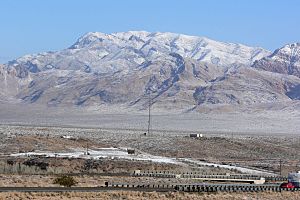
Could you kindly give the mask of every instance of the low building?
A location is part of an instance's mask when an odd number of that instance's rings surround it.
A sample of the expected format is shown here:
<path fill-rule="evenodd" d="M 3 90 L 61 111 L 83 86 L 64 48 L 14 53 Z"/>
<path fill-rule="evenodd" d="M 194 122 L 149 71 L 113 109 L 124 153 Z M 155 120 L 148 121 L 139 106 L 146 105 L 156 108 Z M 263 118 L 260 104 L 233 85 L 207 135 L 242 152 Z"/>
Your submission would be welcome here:
<path fill-rule="evenodd" d="M 190 134 L 190 137 L 193 138 L 199 138 L 203 137 L 203 134 L 195 133 Z"/>
<path fill-rule="evenodd" d="M 130 154 L 135 154 L 135 149 L 127 149 L 127 153 Z"/>

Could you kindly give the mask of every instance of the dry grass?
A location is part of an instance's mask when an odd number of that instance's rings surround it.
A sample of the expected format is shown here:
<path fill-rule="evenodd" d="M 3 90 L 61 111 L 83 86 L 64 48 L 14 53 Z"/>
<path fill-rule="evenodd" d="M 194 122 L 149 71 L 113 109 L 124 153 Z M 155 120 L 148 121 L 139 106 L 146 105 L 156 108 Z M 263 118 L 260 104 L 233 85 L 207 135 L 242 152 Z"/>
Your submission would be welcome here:
<path fill-rule="evenodd" d="M 19 193 L 15 192 L 1 193 L 0 196 L 0 200 L 8 199 L 11 200 L 32 199 L 45 200 L 65 199 L 80 200 L 86 199 L 93 200 L 99 199 L 106 200 L 143 200 L 154 199 L 167 200 L 171 199 L 180 200 L 240 200 L 300 200 L 300 193 L 296 192 L 269 193 L 218 193 L 214 194 L 200 193 L 176 193 L 168 192 L 170 193 L 144 192 L 133 192 L 121 191 L 117 192 L 113 190 L 112 192 L 90 193 L 84 193 L 80 192 L 76 193 L 75 192 L 53 193 Z"/>
<path fill-rule="evenodd" d="M 104 144 L 95 143 L 94 141 L 93 141 L 86 138 L 74 138 L 73 140 L 67 139 L 63 139 L 59 137 L 51 136 L 51 132 L 45 131 L 44 135 L 34 135 L 36 134 L 29 135 L 18 135 L 15 137 L 7 141 L 9 145 L 5 145 L 5 151 L 6 153 L 11 152 L 11 153 L 15 152 L 15 153 L 20 151 L 25 152 L 37 150 L 44 151 L 68 151 L 68 149 L 79 148 L 85 148 L 88 143 L 90 147 L 96 146 L 97 148 L 110 147 Z M 28 131 L 32 130 L 27 128 L 26 130 Z M 43 129 L 39 129 L 39 131 L 45 130 Z"/>
<path fill-rule="evenodd" d="M 85 148 L 88 143 L 90 148 L 113 147 L 111 146 L 123 147 L 129 147 L 136 148 L 149 154 L 171 157 L 186 157 L 206 160 L 212 162 L 219 162 L 254 166 L 272 170 L 279 172 L 279 159 L 284 159 L 283 173 L 285 176 L 288 172 L 300 170 L 300 163 L 299 159 L 300 151 L 300 138 L 297 136 L 290 136 L 278 135 L 274 136 L 244 135 L 212 135 L 199 139 L 193 139 L 177 133 L 168 133 L 167 131 L 157 132 L 153 132 L 151 137 L 140 137 L 140 132 L 131 130 L 108 130 L 65 128 L 21 127 L 15 127 L 13 126 L 5 128 L 0 126 L 0 132 L 6 133 L 10 132 L 13 137 L 5 139 L 6 135 L 2 135 L 0 147 L 0 153 L 15 153 L 21 151 L 41 150 L 44 151 L 68 151 L 74 148 Z M 159 170 L 166 167 L 152 164 L 150 165 L 146 164 L 123 162 L 116 163 L 103 161 L 96 171 L 112 171 L 116 172 L 131 169 L 154 169 Z M 48 159 L 50 166 L 61 167 L 65 170 L 74 172 L 82 170 L 83 161 L 63 161 L 56 164 L 52 159 Z M 82 139 L 74 140 L 62 139 L 60 135 L 68 135 Z M 168 167 L 165 170 L 173 169 Z"/>
<path fill-rule="evenodd" d="M 197 140 L 182 136 L 164 135 L 158 134 L 152 137 L 143 137 L 139 138 L 134 134 L 117 134 L 105 133 L 101 134 L 91 131 L 93 133 L 85 133 L 90 145 L 96 147 L 123 146 L 135 147 L 152 154 L 176 157 L 190 157 L 214 161 L 219 161 L 230 160 L 237 161 L 253 159 L 267 159 L 271 158 L 275 159 L 282 158 L 295 162 L 290 167 L 284 166 L 283 169 L 287 171 L 297 171 L 299 167 L 297 160 L 300 153 L 300 139 L 296 138 L 278 137 L 242 136 L 244 137 L 209 137 Z M 18 193 L 12 192 L 4 193 L 0 193 L 0 199 L 39 199 L 43 200 L 62 199 L 117 199 L 178 199 L 183 200 L 188 199 L 211 200 L 263 200 L 295 200 L 300 199 L 300 193 L 296 192 L 270 193 L 219 193 L 215 194 L 199 193 L 158 193 L 154 192 L 148 193 L 142 192 L 112 191 L 111 192 L 91 193 Z M 17 131 L 22 132 L 22 136 L 17 134 L 15 138 L 4 140 L 0 146 L 0 152 L 7 153 L 22 151 L 37 150 L 59 150 L 64 151 L 76 147 L 85 147 L 87 140 L 79 140 L 75 141 L 67 140 L 62 140 L 58 135 L 71 135 L 78 136 L 84 134 L 71 129 L 58 129 L 56 134 L 53 136 L 53 129 L 27 129 L 22 127 L 20 130 L 13 128 L 9 131 Z M 176 166 L 158 164 L 127 161 L 122 161 L 100 160 L 96 169 L 100 172 L 113 172 L 126 171 L 135 169 L 166 170 L 174 170 Z M 159 179 L 151 177 L 115 177 L 93 176 L 79 176 L 75 178 L 78 182 L 78 186 L 90 186 L 103 185 L 105 181 L 134 183 L 153 182 L 157 183 L 176 182 L 176 179 Z M 0 175 L 0 186 L 54 186 L 52 183 L 55 176 L 23 175 Z M 58 159 L 51 158 L 44 161 L 57 168 L 63 168 L 68 171 L 74 172 L 84 169 L 85 160 L 73 159 Z M 21 163 L 25 160 L 17 159 L 17 162 Z M 39 131 L 44 134 L 35 135 Z"/>
<path fill-rule="evenodd" d="M 75 186 L 82 187 L 87 187 L 104 186 L 106 182 L 118 183 L 137 184 L 159 184 L 161 185 L 166 184 L 173 185 L 171 184 L 195 183 L 199 183 L 199 180 L 195 179 L 185 179 L 167 178 L 145 177 L 131 177 L 109 176 L 91 176 L 86 175 L 82 176 L 74 176 L 75 180 L 79 183 Z M 53 187 L 58 185 L 53 184 L 54 179 L 58 176 L 31 175 L 0 175 L 0 187 Z"/>

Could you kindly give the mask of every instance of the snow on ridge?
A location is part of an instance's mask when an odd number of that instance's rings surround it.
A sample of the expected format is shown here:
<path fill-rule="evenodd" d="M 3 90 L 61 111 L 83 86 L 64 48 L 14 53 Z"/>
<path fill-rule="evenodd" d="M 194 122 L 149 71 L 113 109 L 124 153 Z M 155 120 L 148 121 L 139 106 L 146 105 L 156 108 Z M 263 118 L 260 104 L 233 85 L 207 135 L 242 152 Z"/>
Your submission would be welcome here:
<path fill-rule="evenodd" d="M 290 43 L 292 44 L 288 44 L 280 48 L 275 50 L 268 58 L 275 61 L 293 65 L 300 65 L 300 43 Z"/>
<path fill-rule="evenodd" d="M 90 32 L 82 36 L 69 48 L 60 51 L 29 55 L 24 56 L 15 60 L 7 65 L 14 66 L 20 66 L 23 68 L 37 67 L 40 71 L 48 70 L 48 65 L 56 69 L 85 70 L 87 65 L 90 72 L 105 73 L 113 73 L 122 70 L 133 70 L 140 66 L 143 62 L 150 61 L 154 61 L 158 59 L 166 60 L 170 53 L 177 53 L 183 57 L 205 62 L 222 67 L 228 68 L 237 63 L 249 66 L 255 61 L 270 54 L 270 52 L 261 48 L 251 47 L 239 44 L 219 42 L 205 37 L 191 36 L 182 34 L 166 32 L 154 32 L 152 33 L 144 31 L 130 31 L 128 32 L 121 32 L 109 34 L 98 32 Z"/>
<path fill-rule="evenodd" d="M 169 40 L 173 40 L 176 38 L 183 38 L 187 40 L 205 40 L 209 42 L 212 42 L 221 43 L 226 46 L 230 46 L 231 45 L 244 47 L 249 48 L 255 48 L 265 50 L 261 47 L 257 46 L 251 46 L 239 43 L 229 42 L 223 42 L 219 41 L 203 36 L 199 36 L 183 34 L 171 32 L 157 32 L 137 31 L 128 31 L 126 32 L 116 32 L 109 34 L 104 33 L 100 32 L 89 32 L 83 35 L 79 40 L 81 40 L 85 38 L 95 37 L 102 38 L 108 38 L 112 36 L 122 39 L 128 39 L 132 36 L 135 36 L 143 38 L 158 38 L 162 39 L 164 38 Z"/>
<path fill-rule="evenodd" d="M 138 48 L 142 47 L 149 46 L 149 49 L 153 48 L 161 51 L 165 50 L 166 51 L 178 53 L 182 56 L 204 61 L 222 66 L 227 65 L 238 62 L 239 63 L 249 65 L 253 63 L 254 61 L 271 54 L 272 53 L 260 47 L 252 47 L 245 45 L 236 43 L 222 42 L 210 39 L 206 37 L 193 36 L 182 34 L 167 32 L 153 32 L 153 33 L 142 31 L 130 31 L 128 32 L 124 32 L 114 33 L 109 35 L 105 35 L 107 39 L 111 40 L 111 42 L 124 47 L 131 47 Z M 134 36 L 137 41 L 128 41 Z M 102 37 L 103 35 L 100 33 L 94 33 L 94 36 L 98 34 Z M 139 42 L 145 45 L 133 45 Z"/>

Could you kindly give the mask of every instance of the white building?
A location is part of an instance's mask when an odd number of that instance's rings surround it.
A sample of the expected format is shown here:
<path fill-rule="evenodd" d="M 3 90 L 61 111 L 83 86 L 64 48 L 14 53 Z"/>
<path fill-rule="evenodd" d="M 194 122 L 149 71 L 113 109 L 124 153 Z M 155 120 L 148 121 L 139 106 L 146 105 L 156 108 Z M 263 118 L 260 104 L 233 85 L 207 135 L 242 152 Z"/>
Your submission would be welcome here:
<path fill-rule="evenodd" d="M 198 138 L 203 137 L 203 134 L 195 133 L 190 134 L 190 137 L 193 138 Z"/>

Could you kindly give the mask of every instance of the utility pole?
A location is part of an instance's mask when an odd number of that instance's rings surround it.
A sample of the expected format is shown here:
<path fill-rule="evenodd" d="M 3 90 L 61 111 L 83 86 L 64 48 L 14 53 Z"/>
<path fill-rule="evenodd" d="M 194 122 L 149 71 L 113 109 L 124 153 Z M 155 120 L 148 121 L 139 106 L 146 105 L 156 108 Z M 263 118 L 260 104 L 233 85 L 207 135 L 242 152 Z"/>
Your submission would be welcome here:
<path fill-rule="evenodd" d="M 148 117 L 148 132 L 147 130 L 148 137 L 150 135 L 150 131 L 151 121 L 151 92 L 149 89 L 149 106 L 148 110 L 149 108 Z"/>
<path fill-rule="evenodd" d="M 86 155 L 90 155 L 88 150 L 89 146 L 88 147 L 88 142 L 87 140 L 86 147 Z"/>
<path fill-rule="evenodd" d="M 56 174 L 57 169 L 56 171 L 57 165 L 57 158 L 58 154 L 57 153 L 53 154 L 55 155 L 55 158 L 54 163 L 55 161 L 54 166 L 54 174 Z"/>
<path fill-rule="evenodd" d="M 280 167 L 279 165 L 280 169 L 280 177 L 282 174 L 282 159 L 280 159 Z"/>
<path fill-rule="evenodd" d="M 138 144 L 138 149 L 140 149 L 141 136 L 142 135 L 138 135 L 138 140 L 137 138 L 138 142 L 137 141 Z"/>

